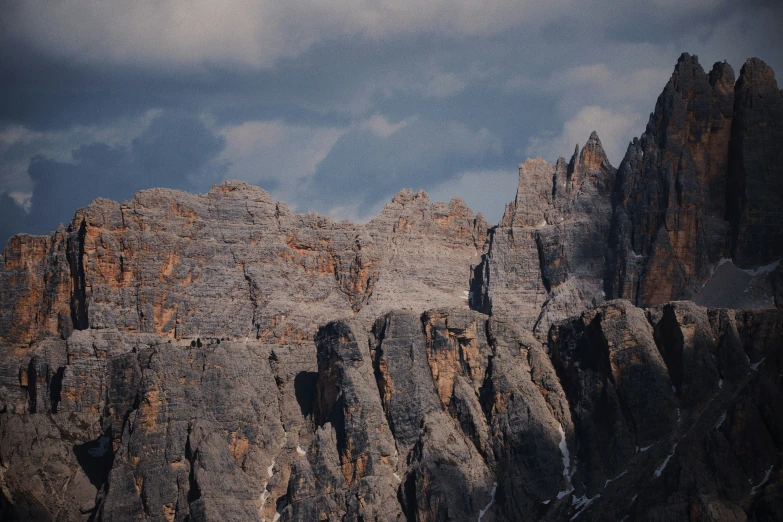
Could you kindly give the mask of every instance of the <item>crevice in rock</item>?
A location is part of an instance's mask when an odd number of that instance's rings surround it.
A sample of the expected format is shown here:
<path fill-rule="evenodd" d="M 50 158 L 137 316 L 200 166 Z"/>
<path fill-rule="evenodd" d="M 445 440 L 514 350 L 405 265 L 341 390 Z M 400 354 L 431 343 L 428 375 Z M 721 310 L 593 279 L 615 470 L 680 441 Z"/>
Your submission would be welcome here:
<path fill-rule="evenodd" d="M 315 410 L 317 397 L 316 389 L 318 378 L 318 372 L 312 372 L 302 371 L 297 374 L 294 380 L 294 386 L 295 396 L 300 408 L 302 415 L 306 418 L 312 416 Z"/>
<path fill-rule="evenodd" d="M 668 369 L 669 375 L 678 395 L 682 392 L 682 386 L 684 379 L 684 362 L 683 358 L 684 338 L 674 311 L 673 307 L 667 305 L 664 307 L 663 316 L 654 329 L 654 339 L 657 347 Z"/>
<path fill-rule="evenodd" d="M 389 404 L 387 403 L 385 390 L 387 389 L 386 377 L 380 367 L 381 360 L 384 354 L 382 344 L 385 337 L 388 317 L 388 316 L 383 319 L 380 331 L 378 329 L 380 320 L 373 324 L 372 333 L 375 338 L 376 346 L 373 350 L 372 346 L 370 351 L 374 376 L 383 411 L 392 434 L 395 433 L 394 421 L 391 414 Z"/>
<path fill-rule="evenodd" d="M 100 437 L 82 444 L 74 444 L 73 451 L 77 461 L 87 477 L 97 490 L 101 490 L 104 484 L 107 480 L 113 463 L 114 454 L 112 446 L 112 437 L 108 434 L 102 434 Z"/>
<path fill-rule="evenodd" d="M 66 243 L 66 256 L 69 264 L 71 276 L 71 288 L 70 311 L 73 328 L 77 330 L 82 330 L 87 329 L 89 325 L 87 312 L 85 272 L 83 261 L 85 248 L 86 226 L 86 221 L 82 219 L 76 237 L 75 246 L 73 235 L 71 235 Z"/>
<path fill-rule="evenodd" d="M 258 310 L 259 306 L 258 302 L 256 285 L 247 270 L 246 264 L 243 262 L 238 260 L 235 252 L 232 249 L 231 253 L 235 265 L 241 265 L 243 275 L 248 287 L 248 296 L 253 308 L 253 312 L 251 322 L 252 326 L 256 331 L 256 339 L 260 338 L 260 330 L 261 326 L 258 317 Z"/>
<path fill-rule="evenodd" d="M 63 381 L 65 367 L 59 367 L 55 373 L 50 377 L 49 388 L 51 410 L 53 414 L 57 413 L 57 409 L 61 400 L 62 381 Z"/>
<path fill-rule="evenodd" d="M 192 431 L 192 426 L 190 426 L 185 448 L 185 459 L 189 462 L 190 466 L 188 478 L 188 486 L 187 499 L 189 505 L 201 498 L 201 491 L 195 476 L 195 467 L 198 454 L 198 450 L 193 451 L 191 439 Z"/>
<path fill-rule="evenodd" d="M 491 425 L 494 390 L 492 376 L 494 361 L 494 355 L 490 355 L 488 358 L 487 370 L 482 384 L 479 389 L 479 403 L 486 419 L 487 425 Z"/>
<path fill-rule="evenodd" d="M 27 383 L 28 405 L 28 409 L 29 413 L 33 414 L 37 412 L 37 387 L 36 383 L 37 377 L 37 358 L 34 357 L 29 360 L 27 371 Z"/>
<path fill-rule="evenodd" d="M 469 305 L 470 309 L 492 316 L 492 303 L 489 295 L 490 277 L 490 262 L 491 252 L 486 254 L 482 254 L 482 259 L 480 263 L 472 267 L 472 271 L 469 283 Z"/>
<path fill-rule="evenodd" d="M 416 505 L 417 507 L 415 470 L 407 475 L 403 484 L 398 489 L 398 500 L 407 520 L 412 521 L 417 520 L 416 514 L 417 512 Z"/>
<path fill-rule="evenodd" d="M 547 293 L 551 292 L 551 283 L 549 279 L 545 274 L 547 273 L 545 260 L 544 257 L 544 247 L 542 237 L 540 232 L 536 232 L 535 238 L 537 250 L 539 266 L 539 271 L 541 280 L 544 284 Z"/>

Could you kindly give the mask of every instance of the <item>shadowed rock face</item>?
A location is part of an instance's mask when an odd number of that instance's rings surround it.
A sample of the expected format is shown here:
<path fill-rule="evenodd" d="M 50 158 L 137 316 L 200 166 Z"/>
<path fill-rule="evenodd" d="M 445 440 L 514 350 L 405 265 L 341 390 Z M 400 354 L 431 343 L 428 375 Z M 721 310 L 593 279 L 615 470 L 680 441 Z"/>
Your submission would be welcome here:
<path fill-rule="evenodd" d="M 609 163 L 597 134 L 593 133 L 581 152 L 577 149 L 568 164 L 562 157 L 554 166 L 539 158 L 521 163 L 519 185 L 515 201 L 509 204 L 499 225 L 490 230 L 490 249 L 475 271 L 471 305 L 477 310 L 504 316 L 512 316 L 526 327 L 545 335 L 552 322 L 562 319 L 602 300 L 605 249 L 612 214 L 611 193 L 616 171 Z"/>
<path fill-rule="evenodd" d="M 47 237 L 16 236 L 7 242 L 0 271 L 0 518 L 6 520 L 237 520 L 454 521 L 581 520 L 780 520 L 783 509 L 783 317 L 782 218 L 779 149 L 783 105 L 771 70 L 758 59 L 748 60 L 735 84 L 733 70 L 724 62 L 705 74 L 694 57 L 682 55 L 643 135 L 632 143 L 618 170 L 609 164 L 596 133 L 567 161 L 528 160 L 521 165 L 518 193 L 495 228 L 459 201 L 432 204 L 426 194 L 404 190 L 364 226 L 291 212 L 261 189 L 229 181 L 200 196 L 162 189 L 143 191 L 124 204 L 99 199 Z"/>
<path fill-rule="evenodd" d="M 783 124 L 783 100 L 771 69 L 758 59 L 747 60 L 735 85 L 733 71 L 727 63 L 716 63 L 709 74 L 705 74 L 695 57 L 683 54 L 668 84 L 659 98 L 645 133 L 631 144 L 619 169 L 614 194 L 614 207 L 606 279 L 607 292 L 610 296 L 627 298 L 641 305 L 656 305 L 674 299 L 694 299 L 720 259 L 734 257 L 734 263 L 742 268 L 757 267 L 778 261 L 783 251 L 780 240 L 783 223 L 780 210 L 783 199 L 779 146 Z"/>

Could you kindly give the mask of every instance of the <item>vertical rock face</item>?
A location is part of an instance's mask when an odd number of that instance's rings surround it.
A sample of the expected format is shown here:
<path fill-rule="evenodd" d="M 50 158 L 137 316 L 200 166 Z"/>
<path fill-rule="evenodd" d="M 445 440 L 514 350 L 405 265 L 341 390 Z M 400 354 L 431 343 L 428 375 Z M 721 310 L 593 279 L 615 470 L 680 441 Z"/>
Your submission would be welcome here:
<path fill-rule="evenodd" d="M 318 326 L 336 317 L 360 314 L 371 322 L 377 314 L 404 304 L 422 310 L 437 305 L 461 306 L 466 302 L 465 283 L 472 263 L 483 248 L 486 223 L 456 198 L 449 204 L 431 204 L 426 194 L 403 191 L 367 226 L 333 222 L 316 214 L 291 215 L 284 203 L 275 203 L 265 191 L 242 183 L 228 182 L 201 196 L 162 189 L 145 190 L 123 205 L 101 199 L 78 213 L 70 226 L 44 239 L 18 235 L 7 243 L 1 272 L 3 307 L 0 316 L 0 341 L 11 344 L 27 344 L 48 336 L 67 336 L 72 328 L 110 328 L 161 335 L 171 338 L 255 338 L 270 342 L 309 342 Z"/>
<path fill-rule="evenodd" d="M 489 252 L 474 272 L 471 301 L 474 308 L 502 316 L 512 315 L 524 325 L 545 336 L 551 323 L 578 312 L 602 300 L 605 250 L 612 215 L 611 194 L 616 172 L 607 159 L 597 134 L 593 133 L 581 151 L 577 148 L 568 164 L 562 157 L 554 166 L 541 159 L 529 160 L 520 166 L 520 176 L 517 198 L 509 205 L 499 225 L 491 230 Z"/>
<path fill-rule="evenodd" d="M 735 93 L 729 177 L 729 189 L 735 196 L 729 200 L 727 215 L 732 227 L 732 255 L 737 265 L 743 267 L 763 265 L 776 261 L 783 250 L 783 212 L 780 205 L 783 200 L 783 163 L 781 159 L 780 145 L 783 141 L 783 97 L 771 68 L 756 57 L 747 61 L 741 70 Z"/>
<path fill-rule="evenodd" d="M 670 81 L 659 98 L 644 135 L 630 145 L 618 172 L 607 272 L 607 291 L 611 296 L 627 298 L 641 305 L 655 305 L 674 299 L 693 299 L 720 259 L 733 256 L 736 266 L 755 267 L 775 262 L 782 255 L 780 206 L 783 199 L 779 182 L 781 175 L 778 147 L 783 126 L 783 103 L 772 71 L 759 59 L 751 59 L 743 67 L 735 85 L 733 71 L 727 63 L 717 63 L 709 74 L 705 74 L 694 57 L 683 54 Z"/>
<path fill-rule="evenodd" d="M 709 270 L 725 253 L 728 226 L 726 222 L 727 182 L 734 102 L 734 72 L 728 64 L 717 63 L 709 74 L 705 73 L 695 57 L 683 54 L 658 101 L 644 134 L 630 145 L 619 170 L 615 194 L 610 261 L 607 285 L 610 294 L 648 305 L 658 304 L 674 299 L 693 297 L 696 287 L 706 279 Z"/>
<path fill-rule="evenodd" d="M 606 298 L 625 298 L 640 306 L 652 306 L 678 299 L 693 299 L 707 305 L 762 309 L 774 304 L 775 276 L 770 276 L 783 254 L 782 177 L 778 151 L 783 127 L 783 100 L 771 69 L 758 59 L 748 60 L 735 84 L 734 71 L 726 62 L 718 63 L 706 74 L 695 56 L 683 54 L 658 101 L 643 135 L 631 143 L 617 171 L 609 164 L 596 134 L 567 162 L 561 157 L 554 166 L 539 158 L 520 165 L 519 189 L 515 201 L 507 205 L 503 220 L 490 231 L 488 252 L 474 269 L 471 285 L 471 308 L 503 317 L 512 314 L 543 339 L 552 323 L 598 305 Z M 723 263 L 733 257 L 733 264 L 722 269 Z M 709 280 L 718 271 L 715 283 Z"/>
<path fill-rule="evenodd" d="M 552 366 L 539 343 L 531 335 L 515 332 L 503 323 L 494 323 L 476 312 L 439 309 L 421 315 L 397 311 L 378 318 L 370 333 L 354 321 L 337 321 L 322 328 L 318 334 L 318 393 L 315 411 L 315 434 L 306 462 L 301 462 L 290 480 L 288 493 L 291 503 L 281 513 L 281 519 L 301 520 L 305 513 L 318 514 L 328 506 L 349 520 L 476 520 L 512 520 L 541 509 L 541 503 L 568 489 L 568 477 L 564 470 L 563 451 L 573 440 L 568 404 Z M 335 484 L 335 488 L 323 488 L 320 484 Z"/>

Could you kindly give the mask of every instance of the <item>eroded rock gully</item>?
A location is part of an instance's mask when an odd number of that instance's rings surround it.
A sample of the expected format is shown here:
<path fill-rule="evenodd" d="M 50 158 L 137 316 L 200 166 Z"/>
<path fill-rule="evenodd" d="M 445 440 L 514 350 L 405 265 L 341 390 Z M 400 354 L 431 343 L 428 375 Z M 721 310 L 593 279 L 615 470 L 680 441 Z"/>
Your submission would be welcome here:
<path fill-rule="evenodd" d="M 124 204 L 99 199 L 47 237 L 15 236 L 6 245 L 0 270 L 0 518 L 12 520 L 270 520 L 482 520 L 781 520 L 783 511 L 783 313 L 781 309 L 783 224 L 780 162 L 775 160 L 783 127 L 783 99 L 770 69 L 758 59 L 748 60 L 735 83 L 732 67 L 719 62 L 706 74 L 693 56 L 682 55 L 642 136 L 632 142 L 618 169 L 611 166 L 595 133 L 570 158 L 552 165 L 539 158 L 520 164 L 519 189 L 498 225 L 491 228 L 459 200 L 432 204 L 426 194 L 403 190 L 369 224 L 356 225 L 311 214 L 296 215 L 261 189 L 229 181 L 200 196 L 162 189 L 143 191 Z"/>

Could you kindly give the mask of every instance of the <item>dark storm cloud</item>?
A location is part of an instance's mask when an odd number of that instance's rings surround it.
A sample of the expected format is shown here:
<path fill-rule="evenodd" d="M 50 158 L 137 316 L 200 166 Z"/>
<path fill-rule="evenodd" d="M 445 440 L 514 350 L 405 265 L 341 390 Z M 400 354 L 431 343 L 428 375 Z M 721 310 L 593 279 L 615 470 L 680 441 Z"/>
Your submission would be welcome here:
<path fill-rule="evenodd" d="M 780 42 L 783 8 L 779 2 L 711 0 L 580 1 L 508 0 L 457 3 L 441 0 L 413 4 L 350 0 L 329 4 L 308 0 L 282 9 L 272 0 L 165 0 L 150 8 L 147 4 L 110 0 L 99 3 L 7 0 L 0 25 L 0 231 L 46 232 L 98 196 L 125 199 L 141 187 L 164 186 L 200 191 L 227 176 L 259 184 L 300 211 L 319 210 L 340 217 L 363 217 L 402 187 L 427 189 L 447 200 L 452 189 L 465 198 L 478 187 L 494 195 L 474 199 L 480 204 L 501 207 L 515 190 L 514 166 L 532 154 L 553 161 L 597 129 L 615 164 L 630 139 L 643 131 L 644 124 L 681 51 L 698 54 L 706 70 L 717 60 L 728 59 L 737 72 L 748 56 L 759 56 L 780 73 L 783 68 L 783 47 Z M 29 215 L 18 204 L 33 203 Z"/>
<path fill-rule="evenodd" d="M 0 215 L 3 225 L 3 242 L 14 232 L 22 231 L 37 234 L 43 234 L 54 228 L 58 222 L 69 222 L 77 208 L 86 206 L 96 198 L 103 197 L 120 201 L 128 199 L 139 190 L 160 186 L 191 191 L 205 190 L 224 175 L 226 166 L 215 160 L 225 146 L 224 139 L 211 133 L 200 120 L 187 115 L 163 113 L 152 121 L 148 128 L 132 141 L 129 147 L 115 146 L 99 143 L 84 145 L 72 151 L 72 161 L 66 162 L 40 156 L 32 158 L 27 172 L 33 184 L 30 212 L 26 213 L 3 193 L 3 209 Z"/>
<path fill-rule="evenodd" d="M 360 216 L 378 202 L 404 187 L 427 188 L 434 187 L 457 172 L 488 164 L 494 166 L 502 151 L 500 139 L 486 129 L 472 130 L 458 123 L 443 124 L 418 119 L 398 123 L 399 129 L 389 129 L 390 134 L 363 129 L 357 129 L 341 137 L 334 146 L 329 154 L 319 165 L 310 188 L 312 195 L 317 196 L 323 211 L 360 202 L 356 209 Z"/>

